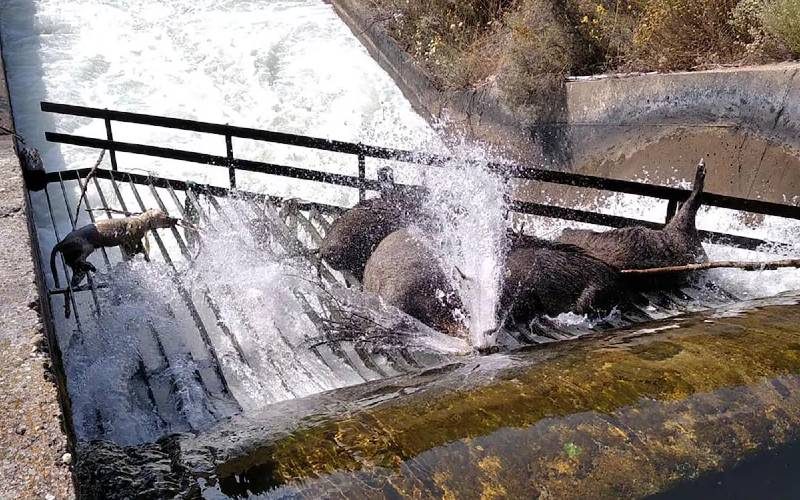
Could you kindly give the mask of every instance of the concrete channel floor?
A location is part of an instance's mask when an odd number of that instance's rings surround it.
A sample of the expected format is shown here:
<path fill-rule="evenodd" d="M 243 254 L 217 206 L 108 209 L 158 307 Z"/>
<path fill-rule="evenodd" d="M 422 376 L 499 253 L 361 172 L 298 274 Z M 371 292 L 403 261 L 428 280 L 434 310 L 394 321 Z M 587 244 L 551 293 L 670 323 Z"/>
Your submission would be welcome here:
<path fill-rule="evenodd" d="M 0 135 L 0 499 L 67 499 L 75 498 L 70 467 L 71 457 L 67 455 L 67 440 L 63 429 L 57 389 L 51 369 L 44 327 L 39 314 L 38 295 L 27 221 L 24 186 L 20 168 L 10 135 Z M 10 109 L 2 65 L 0 61 L 0 126 L 12 128 Z"/>

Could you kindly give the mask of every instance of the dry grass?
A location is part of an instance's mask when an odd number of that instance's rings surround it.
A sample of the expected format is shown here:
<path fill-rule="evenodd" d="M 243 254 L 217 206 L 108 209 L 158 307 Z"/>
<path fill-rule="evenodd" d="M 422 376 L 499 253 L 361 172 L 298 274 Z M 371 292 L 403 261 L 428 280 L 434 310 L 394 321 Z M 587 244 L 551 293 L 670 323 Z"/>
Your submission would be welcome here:
<path fill-rule="evenodd" d="M 781 42 L 795 57 L 800 56 L 800 0 L 775 0 L 767 4 L 761 16 L 765 31 Z"/>
<path fill-rule="evenodd" d="M 571 21 L 569 14 L 563 3 L 550 0 L 527 0 L 506 18 L 510 33 L 509 39 L 503 54 L 502 66 L 498 81 L 501 91 L 510 105 L 515 108 L 532 107 L 533 114 L 538 115 L 544 110 L 553 108 L 549 104 L 560 95 L 564 85 L 564 75 L 578 71 L 592 59 L 593 47 L 584 43 Z M 545 106 L 537 106 L 538 103 L 549 103 Z"/>
<path fill-rule="evenodd" d="M 800 0 L 372 0 L 377 14 L 389 31 L 430 74 L 441 87 L 461 89 L 481 86 L 496 76 L 500 90 L 510 106 L 535 111 L 537 104 L 558 95 L 567 74 L 587 74 L 610 71 L 651 70 L 685 70 L 724 64 L 754 63 L 781 60 L 800 55 Z"/>

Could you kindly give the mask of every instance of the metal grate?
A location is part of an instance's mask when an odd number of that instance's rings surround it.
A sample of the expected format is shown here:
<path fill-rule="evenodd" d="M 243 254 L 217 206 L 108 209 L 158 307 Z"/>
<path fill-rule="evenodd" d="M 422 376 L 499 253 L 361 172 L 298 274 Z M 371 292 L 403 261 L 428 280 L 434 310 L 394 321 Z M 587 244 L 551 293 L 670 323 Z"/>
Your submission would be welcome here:
<path fill-rule="evenodd" d="M 375 180 L 366 178 L 365 157 L 407 162 L 430 168 L 446 166 L 451 159 L 445 157 L 223 125 L 42 102 L 42 110 L 105 120 L 107 139 L 100 139 L 47 132 L 48 141 L 105 149 L 110 151 L 111 169 L 98 168 L 89 179 L 90 168 L 46 173 L 42 185 L 29 184 L 33 205 L 47 206 L 47 219 L 34 222 L 40 238 L 48 230 L 56 242 L 82 223 L 75 217 L 78 192 L 87 188 L 82 207 L 90 222 L 113 217 L 113 208 L 134 212 L 156 207 L 174 216 L 189 220 L 259 220 L 289 253 L 305 254 L 319 269 L 321 279 L 347 287 L 359 287 L 357 279 L 331 270 L 310 251 L 317 247 L 341 208 L 320 203 L 290 201 L 237 189 L 237 171 L 257 172 L 358 189 L 360 199 L 379 186 Z M 191 261 L 194 244 L 192 234 L 174 227 L 165 233 L 150 232 L 161 259 L 171 270 L 170 281 L 181 300 L 168 311 L 172 317 L 184 319 L 196 329 L 199 346 L 188 348 L 167 337 L 149 319 L 144 341 L 153 354 L 142 358 L 135 378 L 140 404 L 155 409 L 166 431 L 195 430 L 196 426 L 172 396 L 185 390 L 186 380 L 176 376 L 175 366 L 195 366 L 192 376 L 206 396 L 203 411 L 213 421 L 240 412 L 241 406 L 231 386 L 233 374 L 226 372 L 225 356 L 232 356 L 240 365 L 251 368 L 252 361 L 225 320 L 219 305 L 210 292 L 193 293 L 184 285 L 176 264 L 180 259 Z M 416 371 L 447 361 L 445 356 L 412 352 L 401 346 L 377 353 L 357 342 L 341 340 L 311 346 L 314 357 L 332 372 L 355 383 Z M 232 148 L 233 136 L 355 155 L 358 162 L 358 177 L 237 159 Z M 649 294 L 599 327 L 614 328 L 699 309 L 715 307 L 735 298 L 722 291 L 687 287 L 681 290 Z M 66 288 L 49 290 L 50 319 L 60 331 L 73 331 L 79 340 L 103 313 L 98 290 L 103 286 L 90 276 L 85 285 L 71 289 L 69 268 L 61 257 L 59 270 L 65 275 Z M 511 177 L 653 197 L 670 201 L 667 215 L 690 194 L 687 190 L 503 164 L 490 164 L 493 169 Z M 114 141 L 112 121 L 181 129 L 225 136 L 226 155 L 221 156 Z M 212 186 L 119 170 L 116 151 L 229 167 L 229 187 Z M 616 227 L 635 225 L 661 226 L 652 222 L 514 200 L 511 205 L 515 212 Z M 584 335 L 589 331 L 541 322 L 530 330 L 505 332 L 500 341 L 510 348 L 558 341 Z M 703 204 L 800 220 L 799 207 L 704 193 Z M 740 236 L 707 232 L 702 236 L 717 243 L 753 249 L 770 242 Z M 101 249 L 101 258 L 107 273 L 123 256 L 114 250 Z M 324 321 L 302 294 L 295 294 L 312 324 Z M 297 395 L 296 389 L 287 383 L 280 365 L 273 362 L 271 368 L 288 394 Z M 74 315 L 68 322 L 53 312 L 68 299 Z M 47 262 L 51 248 L 38 242 L 42 262 Z M 281 331 L 277 341 L 289 346 L 295 341 Z M 233 195 L 244 203 L 231 205 L 222 202 Z M 247 329 L 252 329 L 244 315 L 236 320 Z M 313 378 L 299 359 L 294 364 Z"/>

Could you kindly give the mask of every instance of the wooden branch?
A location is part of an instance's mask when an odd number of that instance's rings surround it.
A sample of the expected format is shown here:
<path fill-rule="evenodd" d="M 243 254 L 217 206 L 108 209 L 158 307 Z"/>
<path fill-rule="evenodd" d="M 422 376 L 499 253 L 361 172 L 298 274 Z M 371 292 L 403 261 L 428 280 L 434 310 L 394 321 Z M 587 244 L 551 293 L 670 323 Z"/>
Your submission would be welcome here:
<path fill-rule="evenodd" d="M 15 138 L 19 141 L 24 145 L 27 145 L 24 139 L 16 133 L 10 129 L 2 126 L 0 124 L 0 133 L 8 135 L 10 135 Z"/>
<path fill-rule="evenodd" d="M 793 267 L 800 268 L 800 259 L 784 259 L 786 260 L 766 261 L 716 261 L 678 266 L 644 269 L 631 269 L 621 270 L 622 274 L 629 275 L 642 275 L 665 274 L 705 270 L 720 268 L 735 268 L 747 271 L 775 270 L 781 268 Z"/>
<path fill-rule="evenodd" d="M 105 153 L 105 149 L 101 151 L 101 152 L 95 164 L 85 178 L 85 182 L 82 187 L 81 193 L 76 206 L 75 217 L 75 221 L 77 221 L 79 215 L 81 202 L 82 202 L 87 190 L 90 178 L 93 176 L 96 170 L 101 163 L 103 159 Z"/>

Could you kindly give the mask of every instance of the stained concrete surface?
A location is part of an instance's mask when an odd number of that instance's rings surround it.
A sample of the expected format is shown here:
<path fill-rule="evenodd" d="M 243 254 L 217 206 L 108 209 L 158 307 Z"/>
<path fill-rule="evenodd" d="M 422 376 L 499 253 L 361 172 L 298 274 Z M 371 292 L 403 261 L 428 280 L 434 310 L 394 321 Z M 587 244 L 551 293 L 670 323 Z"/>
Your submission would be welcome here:
<path fill-rule="evenodd" d="M 70 469 L 66 435 L 63 430 L 62 415 L 43 326 L 39 313 L 39 301 L 27 222 L 24 186 L 19 165 L 10 135 L 0 135 L 0 499 L 66 499 L 75 497 Z M 12 128 L 10 109 L 2 65 L 0 61 L 0 126 Z"/>

